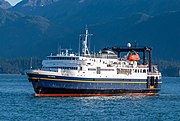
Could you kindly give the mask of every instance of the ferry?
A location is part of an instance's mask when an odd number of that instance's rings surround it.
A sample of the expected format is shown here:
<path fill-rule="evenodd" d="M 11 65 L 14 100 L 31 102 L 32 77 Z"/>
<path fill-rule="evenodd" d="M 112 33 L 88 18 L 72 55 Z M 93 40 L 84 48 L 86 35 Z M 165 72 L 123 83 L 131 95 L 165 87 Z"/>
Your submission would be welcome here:
<path fill-rule="evenodd" d="M 35 96 L 54 96 L 69 97 L 92 96 L 112 96 L 133 95 L 152 96 L 157 95 L 160 90 L 162 82 L 162 77 L 161 72 L 158 71 L 158 66 L 152 64 L 152 48 L 147 46 L 143 47 L 132 47 L 130 43 L 127 44 L 127 47 L 111 47 L 103 49 L 97 53 L 95 52 L 91 53 L 88 46 L 89 36 L 91 35 L 86 27 L 84 35 L 80 35 L 82 43 L 82 52 L 77 54 L 70 53 L 68 49 L 62 50 L 58 54 L 54 55 L 47 56 L 47 58 L 42 61 L 42 69 L 30 70 L 26 71 L 29 80 L 32 84 L 35 92 Z"/>

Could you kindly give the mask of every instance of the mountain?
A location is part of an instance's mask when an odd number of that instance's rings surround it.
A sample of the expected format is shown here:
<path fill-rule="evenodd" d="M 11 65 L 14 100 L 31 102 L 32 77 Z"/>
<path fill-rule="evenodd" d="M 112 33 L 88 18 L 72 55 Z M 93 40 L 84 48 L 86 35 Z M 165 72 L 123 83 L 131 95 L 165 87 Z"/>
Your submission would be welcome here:
<path fill-rule="evenodd" d="M 180 51 L 179 44 L 180 46 L 180 27 L 179 29 L 180 23 L 180 11 L 177 12 L 169 12 L 158 16 L 154 16 L 154 17 L 143 14 L 137 14 L 125 19 L 118 19 L 114 21 L 103 24 L 92 26 L 92 29 L 95 34 L 96 32 L 96 41 L 100 40 L 98 44 L 99 46 L 103 46 L 110 45 L 108 46 L 124 45 L 129 42 L 134 43 L 136 40 L 139 46 L 144 45 L 152 46 L 154 51 L 154 57 L 159 58 L 167 60 L 180 60 L 180 56 L 177 56 Z M 103 38 L 106 40 L 102 43 L 101 44 L 101 39 Z"/>
<path fill-rule="evenodd" d="M 24 0 L 22 1 L 18 4 L 16 5 L 19 6 L 19 9 L 20 7 L 29 9 L 38 7 L 42 7 L 48 5 L 49 5 L 58 1 L 59 0 Z"/>
<path fill-rule="evenodd" d="M 8 9 L 9 10 L 0 9 L 0 41 L 1 45 L 0 52 L 0 59 L 5 58 L 7 59 L 2 59 L 1 64 L 0 72 L 7 73 L 21 72 L 25 69 L 29 67 L 25 58 L 36 57 L 42 58 L 51 53 L 57 53 L 58 47 L 65 48 L 72 48 L 74 52 L 78 52 L 79 34 L 84 33 L 84 29 L 87 23 L 90 33 L 94 34 L 90 39 L 91 51 L 95 49 L 97 51 L 105 47 L 120 46 L 126 46 L 129 41 L 133 46 L 136 40 L 138 46 L 144 45 L 153 47 L 153 58 L 154 62 L 159 64 L 163 74 L 166 74 L 170 76 L 179 76 L 180 58 L 178 55 L 180 51 L 179 44 L 180 46 L 180 1 L 178 0 L 104 0 L 23 0 L 15 6 Z M 12 72 L 7 71 L 12 65 Z M 14 60 L 13 58 L 19 58 Z M 22 68 L 21 65 L 25 65 Z"/>
<path fill-rule="evenodd" d="M 173 59 L 180 60 L 180 57 L 176 54 L 180 52 L 180 48 L 178 46 L 180 43 L 180 35 L 179 30 L 180 22 L 180 12 L 176 12 L 170 12 L 160 15 L 156 16 L 152 16 L 142 13 L 138 13 L 128 17 L 114 19 L 114 20 L 102 23 L 92 24 L 88 25 L 90 31 L 93 35 L 91 38 L 91 48 L 94 48 L 94 44 L 97 51 L 98 50 L 104 48 L 102 47 L 107 47 L 125 45 L 129 42 L 133 44 L 136 39 L 138 45 L 145 45 L 152 46 L 154 50 L 154 58 Z M 42 57 L 48 54 L 57 52 L 58 45 L 62 45 L 60 47 L 71 48 L 77 51 L 79 42 L 78 37 L 79 34 L 84 32 L 84 27 L 76 28 L 72 26 L 61 26 L 45 18 L 38 16 L 31 16 L 9 11 L 1 10 L 0 15 L 0 24 L 1 42 L 3 46 L 0 49 L 0 53 L 2 57 L 30 56 L 40 56 Z M 79 26 L 76 22 L 75 25 Z"/>
<path fill-rule="evenodd" d="M 18 4 L 10 10 L 17 11 L 30 15 L 39 15 L 49 19 L 50 20 L 62 25 L 67 24 L 72 25 L 70 26 L 76 25 L 73 23 L 79 22 L 80 26 L 87 24 L 93 24 L 107 22 L 117 18 L 126 17 L 139 13 L 144 13 L 153 16 L 161 14 L 167 12 L 172 11 L 176 11 L 180 10 L 180 1 L 178 0 L 125 0 L 74 0 L 59 0 L 53 3 L 49 4 L 45 6 L 39 6 L 35 7 L 27 6 L 25 5 L 29 4 L 28 0 L 24 0 Z M 41 2 L 41 0 L 32 0 L 33 2 L 37 1 Z"/>
<path fill-rule="evenodd" d="M 5 9 L 7 9 L 12 7 L 10 3 L 4 0 L 0 0 L 0 8 Z"/>
<path fill-rule="evenodd" d="M 146 21 L 139 24 L 128 30 L 123 32 L 122 35 L 122 39 L 127 40 L 133 38 L 133 40 L 137 40 L 141 43 L 143 43 L 147 45 L 151 45 L 153 47 L 154 51 L 154 53 L 153 53 L 156 58 L 159 58 L 167 60 L 180 60 L 180 58 L 178 55 L 178 54 L 180 51 L 179 44 L 180 46 L 180 11 L 176 12 L 171 12 L 157 16 L 153 17 Z"/>
<path fill-rule="evenodd" d="M 95 45 L 96 50 L 109 46 L 115 46 L 124 45 L 128 42 L 132 43 L 136 40 L 139 45 L 147 45 L 152 46 L 155 51 L 154 55 L 156 58 L 175 59 L 180 60 L 180 57 L 176 55 L 180 50 L 178 46 L 180 37 L 179 28 L 180 14 L 179 16 L 180 4 L 180 0 L 115 0 L 111 1 L 107 0 L 24 0 L 8 10 L 11 11 L 0 12 L 0 28 L 1 40 L 4 46 L 0 50 L 1 56 L 44 56 L 52 52 L 53 53 L 57 52 L 58 46 L 78 50 L 79 34 L 84 32 L 85 25 L 88 24 L 88 26 L 93 35 L 91 41 L 91 49 Z M 15 44 L 11 43 L 15 42 Z"/>
<path fill-rule="evenodd" d="M 34 56 L 32 55 L 40 56 L 45 49 L 47 49 L 48 46 L 52 46 L 52 44 L 55 44 L 53 37 L 56 37 L 54 30 L 58 28 L 54 25 L 48 20 L 42 17 L 38 16 L 31 16 L 22 14 L 17 12 L 13 12 L 7 11 L 0 9 L 0 28 L 1 44 L 0 53 L 1 57 L 10 57 L 29 56 Z M 59 27 L 58 30 L 60 29 L 61 30 Z"/>

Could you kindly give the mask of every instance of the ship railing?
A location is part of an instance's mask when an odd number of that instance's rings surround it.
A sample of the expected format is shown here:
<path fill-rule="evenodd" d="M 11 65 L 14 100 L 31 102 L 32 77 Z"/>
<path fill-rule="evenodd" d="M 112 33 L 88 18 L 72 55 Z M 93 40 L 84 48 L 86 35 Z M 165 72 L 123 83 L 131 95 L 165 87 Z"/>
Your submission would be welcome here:
<path fill-rule="evenodd" d="M 133 68 L 133 65 L 127 65 L 117 64 L 113 64 L 113 66 L 121 67 L 128 68 Z"/>
<path fill-rule="evenodd" d="M 139 65 L 135 66 L 130 64 L 131 65 L 126 65 L 116 64 L 118 68 L 119 67 L 132 68 L 148 68 L 148 66 L 146 65 Z M 115 65 L 115 64 L 114 63 L 114 65 Z"/>
<path fill-rule="evenodd" d="M 158 65 L 152 65 L 152 68 L 153 72 L 158 72 Z"/>
<path fill-rule="evenodd" d="M 133 68 L 133 65 L 121 65 L 121 67 L 129 68 Z"/>
<path fill-rule="evenodd" d="M 97 54 L 91 54 L 90 57 L 93 58 L 102 58 L 113 59 L 117 59 L 117 55 L 104 54 L 100 54 L 96 53 Z"/>
<path fill-rule="evenodd" d="M 145 65 L 139 64 L 141 65 L 137 65 L 137 67 L 142 68 L 147 68 L 148 66 L 149 65 Z"/>
<path fill-rule="evenodd" d="M 160 72 L 148 72 L 148 75 L 160 75 Z"/>

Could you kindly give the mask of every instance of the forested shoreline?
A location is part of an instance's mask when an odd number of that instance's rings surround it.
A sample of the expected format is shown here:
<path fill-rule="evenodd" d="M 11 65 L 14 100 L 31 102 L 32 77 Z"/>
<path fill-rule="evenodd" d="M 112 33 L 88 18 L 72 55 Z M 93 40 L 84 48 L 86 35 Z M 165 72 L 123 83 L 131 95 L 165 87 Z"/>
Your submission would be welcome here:
<path fill-rule="evenodd" d="M 41 66 L 42 58 L 33 57 L 31 58 L 23 57 L 19 57 L 17 58 L 7 58 L 9 59 L 5 58 L 7 59 L 3 58 L 0 58 L 0 74 L 25 74 L 25 70 L 31 69 L 29 68 L 36 69 L 41 68 Z"/>
<path fill-rule="evenodd" d="M 43 59 L 44 58 L 32 57 L 31 58 L 25 57 L 20 57 L 16 58 L 8 58 L 10 59 L 4 58 L 0 58 L 0 74 L 25 74 L 24 72 L 32 67 L 32 69 L 40 69 L 41 67 L 41 63 Z M 163 76 L 168 77 L 179 77 L 180 75 L 180 62 L 172 60 L 164 60 L 158 59 L 160 60 L 154 60 L 153 62 L 159 65 L 159 69 L 162 73 Z"/>

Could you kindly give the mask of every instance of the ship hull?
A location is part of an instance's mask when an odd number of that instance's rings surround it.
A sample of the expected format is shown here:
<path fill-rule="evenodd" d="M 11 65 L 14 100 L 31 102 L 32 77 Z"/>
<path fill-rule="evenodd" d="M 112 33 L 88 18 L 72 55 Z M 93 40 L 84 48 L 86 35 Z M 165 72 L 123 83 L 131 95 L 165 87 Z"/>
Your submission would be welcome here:
<path fill-rule="evenodd" d="M 35 88 L 36 92 L 35 96 L 46 97 L 44 96 L 53 97 L 55 96 L 56 97 L 60 96 L 58 97 L 80 97 L 97 96 L 122 96 L 126 95 L 135 96 L 153 96 L 157 95 L 157 94 L 159 90 L 160 89 L 148 90 L 132 90 L 116 89 L 108 89 L 98 90 L 82 89 L 64 89 L 58 88 L 54 89 L 50 88 L 43 88 L 39 89 Z"/>
<path fill-rule="evenodd" d="M 157 95 L 157 94 L 160 89 L 161 84 L 159 79 L 155 84 L 154 82 L 153 88 L 150 88 L 150 83 L 145 79 L 139 79 L 141 80 L 133 79 L 105 79 L 85 78 L 70 77 L 60 76 L 52 76 L 41 74 L 28 74 L 29 78 L 29 81 L 33 83 L 32 84 L 34 88 L 35 94 L 35 96 L 51 96 L 72 97 L 77 97 L 84 96 L 82 97 L 89 96 L 117 96 L 126 95 L 141 96 L 139 95 L 146 96 L 152 96 Z"/>

